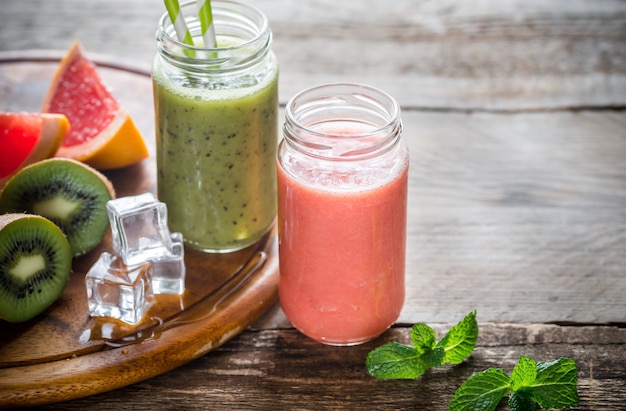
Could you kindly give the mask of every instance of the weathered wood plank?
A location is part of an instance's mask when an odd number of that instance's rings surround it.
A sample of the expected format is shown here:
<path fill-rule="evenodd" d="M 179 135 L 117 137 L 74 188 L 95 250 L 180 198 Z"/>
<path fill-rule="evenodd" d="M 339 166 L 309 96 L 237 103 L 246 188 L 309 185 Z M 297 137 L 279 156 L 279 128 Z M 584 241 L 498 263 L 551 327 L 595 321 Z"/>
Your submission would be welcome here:
<path fill-rule="evenodd" d="M 319 83 L 337 81 L 356 81 L 368 83 L 390 92 L 406 107 L 505 110 L 582 107 L 625 106 L 626 97 L 626 3 L 618 0 L 575 0 L 505 2 L 490 0 L 419 2 L 411 0 L 396 0 L 392 4 L 372 0 L 356 2 L 318 1 L 259 0 L 254 3 L 268 16 L 274 35 L 274 49 L 281 63 L 281 98 L 283 102 L 303 88 Z M 125 60 L 133 60 L 148 69 L 156 50 L 154 37 L 157 21 L 165 8 L 151 0 L 94 2 L 26 0 L 5 2 L 0 17 L 0 50 L 51 49 L 66 50 L 74 39 L 79 39 L 89 52 L 113 55 Z"/>
<path fill-rule="evenodd" d="M 346 348 L 325 346 L 314 342 L 293 331 L 246 332 L 218 350 L 165 375 L 112 392 L 85 399 L 44 407 L 48 409 L 78 409 L 88 406 L 93 410 L 106 409 L 173 408 L 198 409 L 348 409 L 355 410 L 410 409 L 447 410 L 447 403 L 459 385 L 473 373 L 497 366 L 509 374 L 520 355 L 529 356 L 541 362 L 563 357 L 573 358 L 577 363 L 580 405 L 576 410 L 622 410 L 626 397 L 622 382 L 626 379 L 626 353 L 623 349 L 626 339 L 626 330 L 613 327 L 564 327 L 553 325 L 480 323 L 480 334 L 477 347 L 471 357 L 460 366 L 446 366 L 431 370 L 417 380 L 380 381 L 369 377 L 364 366 L 365 357 L 371 349 L 391 339 L 407 343 L 409 328 L 394 328 L 377 340 L 361 346 Z M 439 337 L 449 328 L 449 324 L 434 325 Z"/>
<path fill-rule="evenodd" d="M 400 320 L 404 322 L 444 322 L 477 308 L 487 321 L 512 322 L 550 322 L 577 321 L 585 323 L 624 322 L 626 318 L 626 166 L 626 112 L 576 112 L 515 114 L 451 114 L 420 112 L 404 112 L 404 135 L 411 151 L 408 230 L 407 291 L 408 300 Z"/>
<path fill-rule="evenodd" d="M 392 6 L 383 2 L 354 3 L 328 1 L 320 2 L 298 2 L 298 10 L 290 10 L 285 0 L 279 7 L 266 5 L 276 37 L 276 48 L 286 72 L 283 83 L 289 95 L 302 87 L 324 82 L 353 80 L 371 83 L 396 95 L 404 106 L 437 108 L 482 109 L 524 109 L 587 106 L 623 106 L 626 83 L 624 59 L 626 55 L 626 4 L 617 2 L 551 1 L 502 2 L 491 0 L 420 2 L 409 0 L 394 1 Z"/>

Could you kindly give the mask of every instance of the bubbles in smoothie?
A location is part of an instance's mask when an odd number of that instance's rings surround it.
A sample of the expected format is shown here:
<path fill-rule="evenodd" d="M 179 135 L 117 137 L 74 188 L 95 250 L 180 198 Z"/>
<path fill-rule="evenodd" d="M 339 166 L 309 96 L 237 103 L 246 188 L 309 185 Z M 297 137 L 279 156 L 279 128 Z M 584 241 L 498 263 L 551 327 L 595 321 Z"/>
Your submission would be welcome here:
<path fill-rule="evenodd" d="M 297 179 L 320 188 L 331 190 L 345 191 L 361 191 L 370 190 L 385 185 L 400 175 L 406 164 L 406 161 L 400 161 L 392 160 L 380 163 L 375 167 L 346 168 L 339 165 L 331 169 L 319 166 L 319 163 L 306 162 L 295 158 L 285 159 L 290 166 L 290 170 Z"/>

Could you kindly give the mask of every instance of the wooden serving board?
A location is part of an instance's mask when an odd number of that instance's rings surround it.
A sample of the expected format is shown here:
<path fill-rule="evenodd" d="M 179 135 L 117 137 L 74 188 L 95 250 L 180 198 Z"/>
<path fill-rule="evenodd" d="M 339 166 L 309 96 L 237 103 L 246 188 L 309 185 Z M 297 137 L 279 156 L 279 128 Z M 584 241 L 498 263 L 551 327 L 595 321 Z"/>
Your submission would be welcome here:
<path fill-rule="evenodd" d="M 276 234 L 274 229 L 254 246 L 232 254 L 205 254 L 186 247 L 185 263 L 187 268 L 185 295 L 157 295 L 155 303 L 139 325 L 133 327 L 111 319 L 89 317 L 83 276 L 103 251 L 112 251 L 110 230 L 98 248 L 74 260 L 70 281 L 61 298 L 43 314 L 29 322 L 18 324 L 0 322 L 0 407 L 36 405 L 78 398 L 119 388 L 160 374 L 177 367 L 218 347 L 237 335 L 264 313 L 277 300 L 278 266 Z M 150 74 L 107 58 L 91 56 L 98 65 L 101 78 L 132 116 L 147 142 L 151 153 L 150 158 L 137 165 L 105 173 L 113 182 L 118 197 L 155 191 L 154 122 Z M 0 52 L 0 111 L 38 111 L 62 53 L 42 52 L 32 54 Z"/>

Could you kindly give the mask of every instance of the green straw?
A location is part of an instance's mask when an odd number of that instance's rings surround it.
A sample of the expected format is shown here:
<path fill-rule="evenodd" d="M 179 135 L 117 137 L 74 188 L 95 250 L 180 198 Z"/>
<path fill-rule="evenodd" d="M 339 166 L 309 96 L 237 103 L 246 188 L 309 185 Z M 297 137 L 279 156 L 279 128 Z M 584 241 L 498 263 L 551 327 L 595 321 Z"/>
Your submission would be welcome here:
<path fill-rule="evenodd" d="M 191 34 L 186 24 L 185 19 L 179 5 L 178 0 L 164 0 L 165 5 L 169 16 L 172 22 L 177 36 L 180 41 L 188 45 L 194 46 L 194 43 Z"/>
<path fill-rule="evenodd" d="M 198 14 L 201 25 L 202 32 L 202 36 L 204 43 L 204 48 L 216 48 L 217 44 L 215 30 L 213 23 L 213 19 L 211 5 L 210 0 L 197 0 Z"/>

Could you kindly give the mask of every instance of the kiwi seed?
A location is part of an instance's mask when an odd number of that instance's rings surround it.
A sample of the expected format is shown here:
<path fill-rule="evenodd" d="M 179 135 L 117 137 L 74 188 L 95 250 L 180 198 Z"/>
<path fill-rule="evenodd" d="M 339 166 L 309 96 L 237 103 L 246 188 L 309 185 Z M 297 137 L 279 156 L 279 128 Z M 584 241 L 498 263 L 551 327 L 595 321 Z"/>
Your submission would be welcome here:
<path fill-rule="evenodd" d="M 74 256 L 86 253 L 99 244 L 104 236 L 109 225 L 105 204 L 115 196 L 112 184 L 104 175 L 83 163 L 65 158 L 53 158 L 35 163 L 22 169 L 9 180 L 0 195 L 0 213 L 25 213 L 39 215 L 45 217 L 59 226 L 67 238 Z"/>
<path fill-rule="evenodd" d="M 58 299 L 67 284 L 71 270 L 72 256 L 69 244 L 63 232 L 53 223 L 44 217 L 19 213 L 0 215 L 0 317 L 11 322 L 21 322 L 29 320 L 42 312 Z"/>

